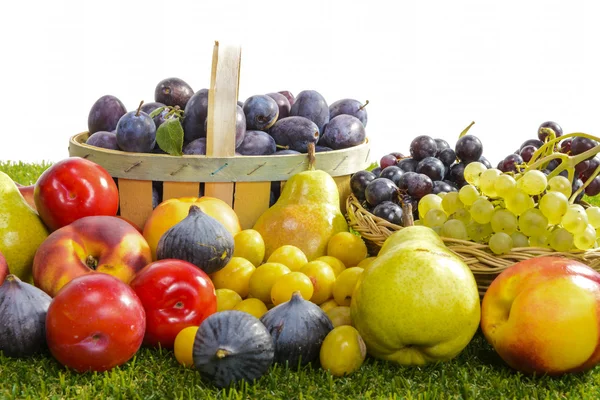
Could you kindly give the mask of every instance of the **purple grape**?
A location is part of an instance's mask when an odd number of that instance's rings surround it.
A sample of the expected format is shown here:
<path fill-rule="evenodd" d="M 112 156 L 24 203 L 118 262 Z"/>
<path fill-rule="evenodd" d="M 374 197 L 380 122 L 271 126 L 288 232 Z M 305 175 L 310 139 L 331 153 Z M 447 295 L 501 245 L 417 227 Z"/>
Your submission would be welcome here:
<path fill-rule="evenodd" d="M 274 139 L 267 133 L 263 131 L 253 130 L 247 130 L 241 145 L 235 150 L 242 155 L 248 156 L 251 155 L 268 155 L 276 153 L 276 144 Z"/>
<path fill-rule="evenodd" d="M 590 161 L 588 160 L 584 160 L 575 165 L 575 174 L 578 178 L 579 177 L 588 169 Z"/>
<path fill-rule="evenodd" d="M 572 139 L 571 144 L 571 155 L 578 155 L 584 153 L 584 152 L 593 148 L 598 145 L 594 140 L 584 137 L 577 136 Z"/>
<path fill-rule="evenodd" d="M 193 95 L 187 103 L 184 112 L 184 117 L 182 123 L 184 134 L 184 142 L 190 142 L 196 139 L 206 136 L 205 126 L 205 122 L 208 112 L 208 89 L 201 89 Z"/>
<path fill-rule="evenodd" d="M 476 136 L 470 135 L 465 135 L 457 140 L 455 147 L 455 151 L 457 158 L 466 165 L 471 162 L 478 161 L 482 155 L 483 151 L 483 146 L 480 140 Z"/>
<path fill-rule="evenodd" d="M 572 139 L 571 137 L 565 139 L 560 142 L 559 152 L 563 153 L 564 154 L 570 154 L 571 148 Z"/>
<path fill-rule="evenodd" d="M 120 149 L 129 152 L 148 153 L 152 151 L 156 143 L 156 126 L 153 120 L 148 114 L 143 112 L 138 110 L 128 112 L 119 119 L 116 129 L 116 135 L 117 143 Z"/>
<path fill-rule="evenodd" d="M 102 131 L 98 131 L 94 133 L 87 139 L 86 144 L 88 144 L 97 147 L 114 150 L 119 150 L 117 143 L 116 134 L 112 132 Z"/>
<path fill-rule="evenodd" d="M 374 207 L 381 203 L 385 201 L 392 201 L 397 195 L 398 191 L 398 187 L 389 179 L 380 177 L 375 179 L 367 184 L 365 191 L 365 198 L 367 202 L 370 206 Z"/>
<path fill-rule="evenodd" d="M 365 170 L 361 170 L 353 174 L 350 179 L 350 187 L 352 192 L 356 198 L 360 201 L 365 201 L 365 191 L 368 184 L 372 181 L 376 179 L 376 176 L 371 172 Z"/>
<path fill-rule="evenodd" d="M 419 161 L 427 157 L 434 157 L 437 152 L 437 145 L 435 141 L 432 137 L 426 135 L 422 135 L 413 139 L 410 145 L 410 154 L 414 160 Z"/>
<path fill-rule="evenodd" d="M 277 92 L 285 96 L 289 102 L 291 107 L 295 102 L 295 96 L 289 91 L 286 90 Z"/>
<path fill-rule="evenodd" d="M 290 116 L 301 116 L 309 119 L 315 123 L 318 126 L 320 134 L 323 134 L 325 125 L 329 122 L 329 108 L 327 103 L 323 96 L 319 92 L 312 90 L 303 90 L 296 96 L 294 104 L 291 105 Z"/>
<path fill-rule="evenodd" d="M 459 189 L 467 183 L 464 177 L 464 172 L 465 164 L 461 162 L 453 164 L 450 168 L 448 175 L 448 179 L 456 184 Z"/>
<path fill-rule="evenodd" d="M 269 133 L 273 138 L 277 145 L 290 147 L 289 148 L 305 154 L 308 150 L 308 144 L 312 143 L 316 144 L 319 138 L 319 133 L 317 125 L 309 119 L 297 116 L 291 116 L 279 120 L 274 124 Z"/>
<path fill-rule="evenodd" d="M 583 182 L 581 179 L 575 179 L 572 184 L 572 194 L 574 194 L 578 189 L 582 187 L 584 183 Z M 585 190 L 584 190 L 576 197 L 574 201 L 575 203 L 579 203 L 582 199 L 585 192 Z"/>
<path fill-rule="evenodd" d="M 456 163 L 456 154 L 454 150 L 450 148 L 447 148 L 438 153 L 437 158 L 445 165 L 443 166 L 450 167 L 455 161 Z"/>
<path fill-rule="evenodd" d="M 404 172 L 399 178 L 397 183 L 396 183 L 398 188 L 403 191 L 407 191 L 409 185 L 409 181 L 413 180 L 417 174 L 418 173 L 411 171 L 407 171 L 409 172 Z"/>
<path fill-rule="evenodd" d="M 450 191 L 458 191 L 459 187 L 458 186 L 455 182 L 448 180 L 443 180 L 443 182 L 447 184 L 454 189 Z"/>
<path fill-rule="evenodd" d="M 446 169 L 442 161 L 434 157 L 427 157 L 420 161 L 417 165 L 415 172 L 424 174 L 428 176 L 432 181 L 441 180 L 445 177 Z"/>
<path fill-rule="evenodd" d="M 288 117 L 291 107 L 290 103 L 287 97 L 282 94 L 277 92 L 276 92 L 266 94 L 270 97 L 277 103 L 278 107 L 278 119 L 282 119 Z"/>
<path fill-rule="evenodd" d="M 548 135 L 546 133 L 542 133 L 541 130 L 543 128 L 548 128 L 552 129 L 555 133 L 555 137 L 557 138 L 563 135 L 563 131 L 560 125 L 555 122 L 551 121 L 546 121 L 541 124 L 538 129 L 538 137 L 540 141 L 545 142 L 546 139 Z"/>
<path fill-rule="evenodd" d="M 400 178 L 403 174 L 404 173 L 401 169 L 394 165 L 392 165 L 387 167 L 382 170 L 379 176 L 382 178 L 386 178 L 391 180 L 392 181 L 397 185 Z"/>
<path fill-rule="evenodd" d="M 595 171 L 600 164 L 600 157 L 597 155 L 595 156 L 589 160 L 587 160 L 588 164 L 588 168 L 584 171 L 581 174 L 581 179 L 585 182 L 588 180 Z"/>
<path fill-rule="evenodd" d="M 168 106 L 179 106 L 183 111 L 185 108 L 187 103 L 194 94 L 194 92 L 190 85 L 181 79 L 175 77 L 171 77 L 162 80 L 156 85 L 155 92 L 155 102 L 163 103 Z"/>
<path fill-rule="evenodd" d="M 516 153 L 518 154 L 523 147 L 530 145 L 532 145 L 539 149 L 541 147 L 545 144 L 541 141 L 537 139 L 528 139 L 522 143 L 519 149 Z"/>
<path fill-rule="evenodd" d="M 344 114 L 354 116 L 360 120 L 364 127 L 366 127 L 368 118 L 366 108 L 368 101 L 363 105 L 362 103 L 357 100 L 347 98 L 338 100 L 333 103 L 329 106 L 329 115 L 330 121 L 337 116 Z"/>
<path fill-rule="evenodd" d="M 183 154 L 190 155 L 205 155 L 206 153 L 206 138 L 198 138 L 187 144 L 183 147 Z"/>
<path fill-rule="evenodd" d="M 518 172 L 518 165 L 524 164 L 523 163 L 523 158 L 519 155 L 515 154 L 511 154 L 507 156 L 506 156 L 502 164 L 502 168 L 499 169 L 503 172 Z"/>
<path fill-rule="evenodd" d="M 246 119 L 246 128 L 249 130 L 256 130 L 267 131 L 277 121 L 279 109 L 277 102 L 272 98 L 266 95 L 255 95 L 248 98 L 244 103 L 243 109 Z"/>
<path fill-rule="evenodd" d="M 534 145 L 529 145 L 522 148 L 519 155 L 521 156 L 524 162 L 528 163 L 531 159 L 534 153 L 538 150 Z"/>
<path fill-rule="evenodd" d="M 391 201 L 384 201 L 376 206 L 372 211 L 372 214 L 389 222 L 398 225 L 402 225 L 402 218 L 403 212 L 401 207 L 397 204 Z"/>
<path fill-rule="evenodd" d="M 353 116 L 345 114 L 341 114 L 330 120 L 325 127 L 323 133 L 321 140 L 323 144 L 336 150 L 348 148 L 356 146 L 364 142 L 366 137 L 366 134 L 364 126 L 360 120 Z"/>
<path fill-rule="evenodd" d="M 481 156 L 479 160 L 478 161 L 484 165 L 487 169 L 491 169 L 492 167 L 491 163 L 490 162 L 485 156 Z"/>
<path fill-rule="evenodd" d="M 383 156 L 382 157 L 379 162 L 379 166 L 383 169 L 387 168 L 389 166 L 396 165 L 397 160 L 395 156 L 391 154 L 387 154 Z"/>
<path fill-rule="evenodd" d="M 115 130 L 119 120 L 127 111 L 123 103 L 117 98 L 111 95 L 104 95 L 95 101 L 89 112 L 88 119 L 88 131 L 90 135 L 98 131 L 111 131 Z"/>
<path fill-rule="evenodd" d="M 374 174 L 377 177 L 379 177 L 379 173 L 380 174 L 382 169 L 380 168 L 382 167 L 377 167 L 373 169 L 370 172 Z"/>
<path fill-rule="evenodd" d="M 403 170 L 405 172 L 414 172 L 418 163 L 419 162 L 412 158 L 403 158 L 396 163 L 396 166 Z"/>
<path fill-rule="evenodd" d="M 419 199 L 423 197 L 428 194 L 432 193 L 433 187 L 433 183 L 431 179 L 425 174 L 415 173 L 415 175 L 410 177 L 407 182 L 407 192 L 411 197 L 415 199 Z"/>
<path fill-rule="evenodd" d="M 453 192 L 458 191 L 455 187 L 444 181 L 438 180 L 434 181 L 433 182 L 433 186 L 432 193 L 434 194 L 438 194 L 444 192 L 448 193 L 449 192 Z"/>
<path fill-rule="evenodd" d="M 436 158 L 439 155 L 442 150 L 451 148 L 447 141 L 443 139 L 437 138 L 435 140 L 437 148 Z"/>
<path fill-rule="evenodd" d="M 596 176 L 589 184 L 585 189 L 585 194 L 591 197 L 596 196 L 600 193 L 600 176 Z"/>

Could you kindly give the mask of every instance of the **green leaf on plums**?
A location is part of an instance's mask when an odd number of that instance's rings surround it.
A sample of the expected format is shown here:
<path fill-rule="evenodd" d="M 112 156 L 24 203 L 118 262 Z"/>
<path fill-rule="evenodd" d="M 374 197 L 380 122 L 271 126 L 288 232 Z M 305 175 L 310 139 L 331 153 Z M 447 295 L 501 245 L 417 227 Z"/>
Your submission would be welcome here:
<path fill-rule="evenodd" d="M 156 135 L 157 144 L 162 150 L 173 156 L 179 156 L 183 155 L 182 150 L 183 146 L 184 132 L 179 118 L 173 118 L 167 120 L 159 126 Z"/>

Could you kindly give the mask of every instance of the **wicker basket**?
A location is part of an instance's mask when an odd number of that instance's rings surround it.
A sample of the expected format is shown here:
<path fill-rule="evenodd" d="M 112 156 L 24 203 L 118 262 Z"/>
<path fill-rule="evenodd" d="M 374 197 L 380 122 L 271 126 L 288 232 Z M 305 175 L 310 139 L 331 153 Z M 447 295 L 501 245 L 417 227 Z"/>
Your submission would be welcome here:
<path fill-rule="evenodd" d="M 446 238 L 442 238 L 447 247 L 463 260 L 469 267 L 473 273 L 477 282 L 481 298 L 495 277 L 507 268 L 517 262 L 541 256 L 561 256 L 580 261 L 600 272 L 600 249 L 581 251 L 559 252 L 546 248 L 533 247 L 513 248 L 510 253 L 499 255 L 494 254 L 487 245 L 468 241 Z M 347 198 L 346 208 L 349 225 L 363 237 L 372 255 L 376 255 L 386 239 L 396 231 L 403 229 L 403 227 L 389 222 L 372 214 L 364 208 L 354 195 L 350 194 Z"/>
<path fill-rule="evenodd" d="M 89 134 L 85 131 L 70 138 L 69 155 L 83 157 L 102 165 L 118 181 L 120 204 L 120 215 L 142 227 L 152 211 L 152 181 L 162 182 L 162 200 L 187 196 L 198 197 L 200 192 L 204 195 L 219 198 L 232 206 L 239 218 L 242 228 L 250 228 L 264 211 L 269 207 L 272 182 L 284 182 L 295 173 L 308 169 L 308 157 L 304 155 L 235 156 L 235 118 L 238 95 L 241 47 L 220 45 L 217 41 L 214 48 L 209 97 L 209 110 L 207 132 L 207 156 L 194 155 L 172 156 L 164 154 L 132 153 L 103 149 L 85 144 Z M 350 192 L 349 182 L 351 174 L 367 167 L 369 159 L 370 147 L 366 140 L 363 144 L 347 149 L 317 153 L 315 167 L 329 173 L 337 183 L 340 194 L 341 205 L 345 210 L 345 200 Z"/>

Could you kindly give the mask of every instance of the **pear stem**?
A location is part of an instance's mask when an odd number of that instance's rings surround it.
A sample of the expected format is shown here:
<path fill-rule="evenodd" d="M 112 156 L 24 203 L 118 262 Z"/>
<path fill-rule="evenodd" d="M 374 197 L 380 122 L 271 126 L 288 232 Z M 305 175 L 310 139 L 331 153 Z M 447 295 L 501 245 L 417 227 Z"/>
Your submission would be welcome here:
<path fill-rule="evenodd" d="M 309 143 L 308 144 L 308 160 L 309 158 L 308 165 L 308 170 L 312 171 L 313 170 L 315 169 L 315 164 L 316 160 L 315 153 L 316 153 L 315 148 L 315 144 L 311 142 Z"/>

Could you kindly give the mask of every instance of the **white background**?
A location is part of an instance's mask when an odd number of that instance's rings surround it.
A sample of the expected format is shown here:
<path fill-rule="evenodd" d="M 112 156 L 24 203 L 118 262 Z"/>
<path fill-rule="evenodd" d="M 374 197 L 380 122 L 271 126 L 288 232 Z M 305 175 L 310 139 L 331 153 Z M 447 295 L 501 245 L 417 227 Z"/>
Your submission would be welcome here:
<path fill-rule="evenodd" d="M 65 1 L 11 1 L 2 3 L 0 62 L 2 81 L 0 99 L 0 160 L 55 161 L 68 157 L 68 137 L 86 130 L 89 108 L 101 95 L 112 94 L 121 99 L 130 111 L 142 100 L 152 102 L 155 85 L 164 78 L 175 76 L 186 80 L 196 91 L 209 85 L 213 41 L 242 44 L 240 99 L 273 91 L 315 89 L 330 103 L 343 97 L 370 100 L 367 133 L 371 140 L 374 159 L 392 150 L 407 153 L 410 140 L 421 133 L 443 138 L 453 144 L 464 126 L 475 120 L 471 133 L 482 139 L 485 154 L 494 165 L 526 139 L 534 137 L 541 121 L 556 120 L 566 132 L 582 131 L 600 136 L 600 27 L 597 1 L 559 0 L 486 1 L 480 0 L 424 1 L 338 1 L 316 0 L 276 1 L 187 0 L 171 1 Z"/>

